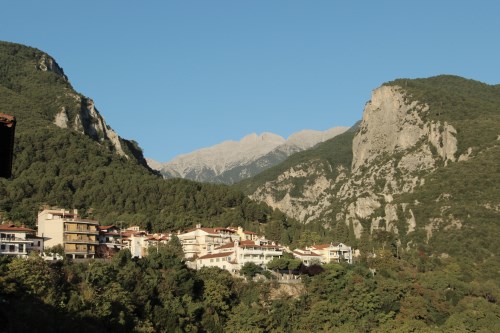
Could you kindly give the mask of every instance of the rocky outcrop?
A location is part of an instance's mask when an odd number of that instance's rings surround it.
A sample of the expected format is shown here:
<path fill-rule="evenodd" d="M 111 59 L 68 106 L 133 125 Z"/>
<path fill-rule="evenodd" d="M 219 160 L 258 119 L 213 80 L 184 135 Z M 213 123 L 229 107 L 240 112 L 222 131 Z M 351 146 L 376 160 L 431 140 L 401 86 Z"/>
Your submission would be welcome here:
<path fill-rule="evenodd" d="M 334 179 L 324 176 L 330 173 L 326 170 L 337 167 L 326 162 L 315 165 L 311 162 L 289 169 L 274 180 L 261 185 L 250 197 L 264 202 L 283 211 L 304 223 L 320 220 L 327 224 L 333 212 L 337 220 L 343 220 L 348 225 L 352 224 L 356 236 L 360 237 L 363 230 L 371 232 L 379 228 L 396 233 L 415 231 L 416 225 L 412 210 L 403 205 L 393 203 L 393 196 L 403 193 L 411 193 L 416 187 L 424 184 L 424 176 L 433 171 L 439 166 L 456 161 L 457 143 L 455 128 L 446 122 L 432 122 L 426 115 L 432 111 L 429 106 L 409 99 L 402 88 L 397 86 L 382 86 L 373 91 L 371 100 L 366 104 L 361 123 L 352 142 L 352 159 L 351 170 L 344 170 L 336 174 Z M 293 184 L 304 183 L 299 192 Z M 398 221 L 405 221 L 406 225 L 401 225 Z"/>
<path fill-rule="evenodd" d="M 68 79 L 63 70 L 57 63 L 54 59 L 46 54 L 42 54 L 38 60 L 36 67 L 38 70 L 54 72 L 55 73 L 61 77 L 66 81 L 68 81 Z"/>
<path fill-rule="evenodd" d="M 417 101 L 409 101 L 400 87 L 394 86 L 382 86 L 373 92 L 371 101 L 366 105 L 360 127 L 353 141 L 353 157 L 351 178 L 342 187 L 338 194 L 339 201 L 348 200 L 352 201 L 338 217 L 362 226 L 362 221 L 371 221 L 369 225 L 373 229 L 378 227 L 377 218 L 371 215 L 381 206 L 385 212 L 385 230 L 398 233 L 398 229 L 390 223 L 399 219 L 396 208 L 387 200 L 388 196 L 411 192 L 424 183 L 424 176 L 440 165 L 455 161 L 455 155 L 457 148 L 456 131 L 450 124 L 423 120 L 426 113 L 430 111 L 428 105 L 423 105 Z M 415 230 L 414 217 L 408 219 L 406 229 Z"/>
<path fill-rule="evenodd" d="M 324 170 L 331 167 L 328 163 L 319 161 L 314 161 L 311 163 L 306 163 L 293 167 L 282 174 L 274 181 L 268 182 L 264 185 L 258 188 L 250 197 L 254 200 L 264 202 L 270 206 L 279 209 L 294 218 L 305 223 L 315 220 L 321 219 L 330 212 L 331 208 L 332 196 L 332 191 L 338 182 L 345 177 L 345 171 L 340 167 L 337 171 L 339 175 L 336 180 L 330 180 L 324 175 L 331 172 L 331 170 Z"/>
<path fill-rule="evenodd" d="M 113 147 L 114 151 L 121 156 L 128 157 L 123 148 L 120 138 L 116 132 L 114 131 L 106 124 L 104 119 L 95 107 L 94 102 L 90 99 L 74 93 L 68 93 L 68 97 L 74 100 L 74 107 L 69 109 L 65 106 L 61 107 L 60 111 L 56 115 L 54 119 L 54 124 L 62 128 L 70 128 L 88 136 L 101 143 L 109 143 L 109 146 Z M 73 119 L 70 123 L 70 117 Z"/>

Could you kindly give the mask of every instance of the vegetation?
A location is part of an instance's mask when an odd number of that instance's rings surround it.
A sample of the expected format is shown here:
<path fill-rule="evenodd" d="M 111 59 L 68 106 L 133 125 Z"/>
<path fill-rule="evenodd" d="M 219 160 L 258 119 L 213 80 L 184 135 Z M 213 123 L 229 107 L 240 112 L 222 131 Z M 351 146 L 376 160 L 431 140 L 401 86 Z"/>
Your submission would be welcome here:
<path fill-rule="evenodd" d="M 310 163 L 323 166 L 331 179 L 337 176 L 336 165 L 351 169 L 353 131 L 349 131 L 310 150 L 294 155 L 285 162 L 233 187 L 199 183 L 177 179 L 165 181 L 146 167 L 139 147 L 132 141 L 121 140 L 129 158 L 119 156 L 102 137 L 85 135 L 72 129 L 62 129 L 53 124 L 55 115 L 64 107 L 71 123 L 88 100 L 76 93 L 60 71 L 41 71 L 40 61 L 48 56 L 41 51 L 15 44 L 0 42 L 0 112 L 15 115 L 18 120 L 16 136 L 13 179 L 0 179 L 0 219 L 34 227 L 37 210 L 44 205 L 77 208 L 83 216 L 100 220 L 104 224 L 136 224 L 152 231 L 183 229 L 201 223 L 206 226 L 240 226 L 259 232 L 292 248 L 335 240 L 361 248 L 362 255 L 354 266 L 333 264 L 301 270 L 300 262 L 291 258 L 282 258 L 269 263 L 268 269 L 301 273 L 305 291 L 299 295 L 283 295 L 275 282 L 254 283 L 251 278 L 258 274 L 272 276 L 260 267 L 248 264 L 242 272 L 248 279 L 235 279 L 228 272 L 213 268 L 194 271 L 187 268 L 182 259 L 180 245 L 176 239 L 142 259 L 132 259 L 129 251 L 122 251 L 110 261 L 62 262 L 49 263 L 36 256 L 25 260 L 0 257 L 0 317 L 3 331 L 43 331 L 49 326 L 55 331 L 217 332 L 408 332 L 499 331 L 499 227 L 499 170 L 500 150 L 498 145 L 500 88 L 451 76 L 391 82 L 405 89 L 407 96 L 431 106 L 425 117 L 452 124 L 456 128 L 460 154 L 472 147 L 473 153 L 470 160 L 441 167 L 425 178 L 425 185 L 408 194 L 394 197 L 393 204 L 405 204 L 406 210 L 399 209 L 400 224 L 404 224 L 411 208 L 418 226 L 414 232 L 395 234 L 381 230 L 371 233 L 365 232 L 355 240 L 352 223 L 347 226 L 332 215 L 330 225 L 315 223 L 301 225 L 281 212 L 248 199 L 240 190 L 250 192 L 289 168 Z M 299 196 L 308 179 L 297 179 L 293 184 L 293 193 Z M 334 202 L 332 207 L 335 214 L 343 203 Z"/>
<path fill-rule="evenodd" d="M 176 179 L 166 181 L 144 166 L 143 157 L 139 147 L 132 141 L 122 140 L 123 147 L 130 158 L 120 157 L 106 142 L 97 137 L 85 135 L 75 130 L 60 128 L 53 124 L 55 116 L 64 107 L 71 123 L 79 112 L 86 99 L 75 92 L 64 75 L 57 71 L 44 71 L 40 69 L 42 60 L 51 58 L 42 51 L 16 44 L 0 42 L 0 112 L 17 116 L 17 124 L 13 171 L 13 180 L 0 179 L 0 216 L 16 223 L 34 227 L 37 213 L 41 206 L 47 205 L 78 209 L 81 215 L 99 220 L 103 224 L 112 224 L 122 220 L 124 226 L 132 224 L 139 225 L 151 231 L 164 231 L 182 229 L 201 223 L 206 226 L 240 225 L 250 230 L 259 231 L 259 224 L 269 222 L 276 213 L 268 206 L 250 201 L 240 192 L 225 186 L 204 184 Z M 75 96 L 84 101 L 75 103 Z"/>
<path fill-rule="evenodd" d="M 500 128 L 500 114 L 499 110 L 500 100 L 500 85 L 489 85 L 476 81 L 449 75 L 443 75 L 424 79 L 400 79 L 386 83 L 386 85 L 396 85 L 403 88 L 409 100 L 416 101 L 430 106 L 429 112 L 422 114 L 424 119 L 449 123 L 453 125 L 457 131 L 458 150 L 457 157 L 465 152 L 470 147 L 479 150 L 491 144 L 498 136 Z"/>
<path fill-rule="evenodd" d="M 183 263 L 174 245 L 166 245 L 142 259 L 132 259 L 128 250 L 121 251 L 110 261 L 64 262 L 48 263 L 40 258 L 18 259 L 0 258 L 0 301 L 5 305 L 0 308 L 0 315 L 4 331 L 42 331 L 50 327 L 56 332 L 77 331 L 113 332 L 117 331 L 142 332 L 344 332 L 448 332 L 477 331 L 494 332 L 500 330 L 498 302 L 500 291 L 494 283 L 479 283 L 475 280 L 465 279 L 463 272 L 469 269 L 461 260 L 423 258 L 417 253 L 409 253 L 406 260 L 396 258 L 388 251 L 377 251 L 377 256 L 357 265 L 330 264 L 309 277 L 303 274 L 305 290 L 297 294 L 284 295 L 274 282 L 254 282 L 232 277 L 228 272 L 215 268 L 204 268 L 198 271 L 189 270 Z M 246 269 L 251 275 L 258 273 L 250 266 Z M 38 320 L 24 320 L 28 317 Z"/>

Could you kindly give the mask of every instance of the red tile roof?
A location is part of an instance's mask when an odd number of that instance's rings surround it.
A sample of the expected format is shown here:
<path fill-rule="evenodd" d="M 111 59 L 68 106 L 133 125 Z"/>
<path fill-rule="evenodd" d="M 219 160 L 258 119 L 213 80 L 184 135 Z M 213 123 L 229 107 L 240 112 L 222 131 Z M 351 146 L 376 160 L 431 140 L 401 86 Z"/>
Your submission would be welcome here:
<path fill-rule="evenodd" d="M 30 233 L 34 233 L 35 231 L 35 230 L 23 227 L 18 227 L 12 224 L 3 224 L 1 225 L 0 226 L 0 231 L 14 231 Z"/>
<path fill-rule="evenodd" d="M 11 127 L 16 121 L 16 118 L 13 116 L 11 116 L 6 114 L 0 113 L 0 122 L 4 123 L 7 127 Z"/>
<path fill-rule="evenodd" d="M 234 246 L 234 242 L 229 242 L 231 243 L 227 243 L 221 246 L 216 248 L 217 249 L 224 249 L 233 248 Z"/>
<path fill-rule="evenodd" d="M 113 225 L 108 225 L 110 226 L 98 226 L 99 230 L 106 230 L 114 228 L 118 228 L 117 227 Z"/>
<path fill-rule="evenodd" d="M 217 258 L 226 257 L 231 255 L 235 253 L 233 252 L 225 252 L 221 253 L 209 254 L 199 257 L 198 259 L 206 259 Z"/>

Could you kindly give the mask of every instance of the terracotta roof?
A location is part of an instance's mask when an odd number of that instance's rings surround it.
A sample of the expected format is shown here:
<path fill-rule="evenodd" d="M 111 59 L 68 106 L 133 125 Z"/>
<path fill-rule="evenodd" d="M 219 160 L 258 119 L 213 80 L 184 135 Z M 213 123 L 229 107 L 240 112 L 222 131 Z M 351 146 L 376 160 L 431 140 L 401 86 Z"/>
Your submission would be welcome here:
<path fill-rule="evenodd" d="M 129 237 L 136 232 L 128 230 L 126 231 L 124 231 L 120 234 L 122 234 L 122 237 Z"/>
<path fill-rule="evenodd" d="M 217 249 L 222 249 L 233 248 L 234 246 L 234 242 L 229 242 L 231 243 L 228 243 L 216 248 Z"/>
<path fill-rule="evenodd" d="M 295 251 L 291 251 L 295 254 L 301 256 L 316 256 L 320 257 L 322 256 L 311 251 L 308 251 L 311 253 L 306 253 Z"/>
<path fill-rule="evenodd" d="M 243 231 L 244 234 L 257 235 L 257 233 L 249 231 Z"/>
<path fill-rule="evenodd" d="M 101 230 L 106 230 L 114 228 L 118 228 L 117 227 L 113 225 L 108 225 L 110 226 L 100 226 L 98 227 L 100 231 Z"/>
<path fill-rule="evenodd" d="M 8 127 L 10 127 L 16 123 L 16 118 L 13 116 L 11 116 L 6 114 L 0 113 L 0 122 L 5 124 Z"/>
<path fill-rule="evenodd" d="M 9 225 L 4 224 L 2 225 L 0 225 L 0 231 L 14 231 L 31 233 L 35 232 L 35 230 L 23 227 L 18 227 L 12 224 L 7 224 Z"/>
<path fill-rule="evenodd" d="M 198 259 L 206 259 L 217 258 L 226 257 L 231 255 L 235 253 L 233 252 L 225 252 L 221 253 L 209 254 L 199 257 Z"/>

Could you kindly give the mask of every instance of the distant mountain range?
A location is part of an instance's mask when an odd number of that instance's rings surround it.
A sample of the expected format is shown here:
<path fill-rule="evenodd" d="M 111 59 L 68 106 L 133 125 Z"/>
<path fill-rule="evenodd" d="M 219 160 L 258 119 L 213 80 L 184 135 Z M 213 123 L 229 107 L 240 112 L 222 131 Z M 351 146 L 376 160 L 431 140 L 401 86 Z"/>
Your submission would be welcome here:
<path fill-rule="evenodd" d="M 150 167 L 159 171 L 166 178 L 183 178 L 203 182 L 232 184 L 253 176 L 269 168 L 282 162 L 288 157 L 295 153 L 309 149 L 318 144 L 345 132 L 349 127 L 335 127 L 325 131 L 305 130 L 292 134 L 286 139 L 276 134 L 266 132 L 259 135 L 254 133 L 246 136 L 239 141 L 226 141 L 216 145 L 176 157 L 170 162 L 162 163 L 152 160 L 147 160 Z"/>

